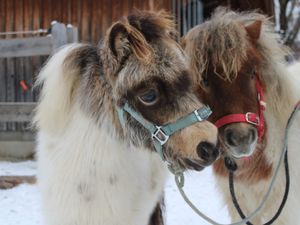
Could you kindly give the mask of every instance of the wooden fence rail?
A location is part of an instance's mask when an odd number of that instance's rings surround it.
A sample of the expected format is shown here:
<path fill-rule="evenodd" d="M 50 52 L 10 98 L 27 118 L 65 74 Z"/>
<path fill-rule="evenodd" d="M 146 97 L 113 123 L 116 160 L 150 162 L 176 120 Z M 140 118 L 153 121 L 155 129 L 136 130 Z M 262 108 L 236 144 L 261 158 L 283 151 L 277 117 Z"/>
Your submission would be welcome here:
<path fill-rule="evenodd" d="M 30 61 L 27 57 L 40 56 L 45 56 L 53 54 L 59 48 L 64 45 L 69 43 L 78 42 L 78 32 L 77 28 L 70 25 L 66 26 L 64 24 L 52 21 L 49 33 L 45 36 L 5 39 L 0 39 L 0 62 L 4 63 L 6 70 L 0 68 L 0 88 L 4 90 L 0 90 L 0 119 L 0 148 L 2 141 L 8 142 L 11 141 L 34 141 L 34 133 L 30 128 L 30 122 L 32 118 L 32 113 L 36 104 L 31 93 L 25 92 L 26 87 L 26 83 L 23 79 L 14 79 L 14 77 L 18 77 L 18 71 L 22 71 L 22 77 L 34 77 L 33 74 L 25 74 L 29 65 Z M 22 93 L 20 90 L 20 81 L 24 82 L 21 85 L 24 89 Z M 28 70 L 29 73 L 36 73 L 36 68 L 32 70 Z M 18 69 L 22 66 L 26 70 Z M 32 85 L 32 78 L 31 78 L 30 85 Z M 15 59 L 17 63 L 13 63 Z M 10 81 L 13 77 L 14 81 Z M 17 98 L 13 96 L 19 96 Z M 24 59 L 20 57 L 25 57 Z"/>
<path fill-rule="evenodd" d="M 67 27 L 63 24 L 55 22 L 54 21 L 51 29 L 51 33 L 47 36 L 43 37 L 21 38 L 9 39 L 0 39 L 0 58 L 21 57 L 33 56 L 44 55 L 49 55 L 55 51 L 58 48 L 68 43 L 77 42 L 78 40 L 78 32 L 77 28 L 71 26 L 67 26 Z"/>
<path fill-rule="evenodd" d="M 26 122 L 31 121 L 32 117 L 32 113 L 34 108 L 35 108 L 36 103 L 30 102 L 19 102 L 15 103 L 11 102 L 0 102 L 0 122 Z"/>

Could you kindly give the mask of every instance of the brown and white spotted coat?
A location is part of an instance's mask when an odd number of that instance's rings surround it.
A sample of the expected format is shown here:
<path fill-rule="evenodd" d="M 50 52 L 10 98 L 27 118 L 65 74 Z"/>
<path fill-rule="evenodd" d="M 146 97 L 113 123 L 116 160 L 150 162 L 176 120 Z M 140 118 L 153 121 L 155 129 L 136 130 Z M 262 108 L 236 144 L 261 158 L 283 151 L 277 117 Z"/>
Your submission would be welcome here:
<path fill-rule="evenodd" d="M 273 26 L 264 15 L 256 13 L 237 13 L 219 7 L 211 19 L 189 31 L 182 41 L 188 57 L 194 80 L 198 85 L 199 98 L 205 103 L 210 105 L 213 111 L 210 121 L 214 123 L 223 116 L 230 114 L 237 114 L 251 112 L 258 114 L 258 101 L 255 80 L 259 80 L 266 96 L 266 109 L 264 113 L 266 130 L 262 142 L 258 141 L 256 127 L 250 124 L 242 123 L 229 124 L 219 128 L 219 138 L 223 147 L 223 155 L 231 157 L 248 153 L 253 155 L 247 158 L 234 159 L 239 167 L 235 173 L 236 179 L 235 187 L 238 200 L 245 214 L 248 215 L 256 209 L 266 192 L 280 156 L 286 123 L 294 105 L 300 98 L 299 85 L 299 77 L 289 74 L 284 64 L 285 48 L 278 42 L 278 38 L 273 30 Z M 299 133 L 299 121 L 291 133 L 289 147 L 289 153 L 291 177 L 291 188 L 287 204 L 281 215 L 274 224 L 284 225 L 289 224 L 300 224 L 300 217 L 297 211 L 300 207 L 300 195 L 298 189 L 300 175 L 299 170 L 300 163 L 299 152 L 299 138 L 295 138 Z M 252 220 L 252 224 L 263 224 L 271 219 L 276 212 L 284 193 L 285 181 L 284 168 L 282 166 L 272 194 L 266 205 L 256 218 Z M 228 188 L 228 173 L 222 157 L 214 165 L 214 172 L 225 202 L 228 206 L 233 223 L 241 219 L 233 206 Z"/>
<path fill-rule="evenodd" d="M 167 174 L 166 166 L 154 151 L 151 136 L 145 128 L 127 114 L 125 115 L 126 125 L 122 130 L 117 114 L 117 108 L 122 106 L 126 102 L 146 119 L 160 125 L 172 122 L 202 106 L 195 94 L 185 56 L 175 37 L 175 26 L 169 15 L 164 12 L 139 12 L 121 20 L 112 25 L 102 43 L 97 47 L 89 45 L 77 44 L 67 46 L 54 55 L 40 73 L 38 79 L 38 85 L 42 85 L 41 98 L 36 111 L 35 120 L 38 130 L 38 150 L 39 174 L 38 178 L 41 189 L 46 225 L 149 225 L 163 224 L 161 209 L 158 204 L 162 196 Z M 173 135 L 165 145 L 164 154 L 169 161 L 179 163 L 183 168 L 199 170 L 213 162 L 217 156 L 217 128 L 209 122 L 201 122 L 185 128 Z"/>

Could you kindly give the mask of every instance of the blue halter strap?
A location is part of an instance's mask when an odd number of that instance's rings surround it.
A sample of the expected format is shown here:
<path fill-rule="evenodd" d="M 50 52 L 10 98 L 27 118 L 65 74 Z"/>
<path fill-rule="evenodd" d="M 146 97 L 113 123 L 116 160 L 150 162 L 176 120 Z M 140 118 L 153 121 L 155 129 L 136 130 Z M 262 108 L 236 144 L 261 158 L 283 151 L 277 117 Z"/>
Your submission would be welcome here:
<path fill-rule="evenodd" d="M 141 115 L 128 105 L 127 101 L 122 108 L 118 108 L 118 113 L 119 119 L 124 130 L 125 127 L 125 120 L 124 113 L 125 111 L 130 114 L 130 115 L 150 132 L 153 140 L 154 146 L 157 152 L 163 160 L 165 160 L 163 152 L 162 146 L 168 141 L 169 137 L 177 131 L 189 126 L 197 122 L 200 122 L 205 120 L 211 115 L 212 111 L 208 106 L 204 106 L 183 117 L 172 123 L 161 126 L 156 125 L 142 117 Z"/>

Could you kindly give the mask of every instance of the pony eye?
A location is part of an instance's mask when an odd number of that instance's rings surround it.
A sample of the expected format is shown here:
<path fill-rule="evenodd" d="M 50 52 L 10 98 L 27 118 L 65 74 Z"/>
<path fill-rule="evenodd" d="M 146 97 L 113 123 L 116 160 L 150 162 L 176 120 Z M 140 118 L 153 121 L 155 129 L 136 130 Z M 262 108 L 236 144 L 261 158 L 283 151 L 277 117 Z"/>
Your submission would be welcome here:
<path fill-rule="evenodd" d="M 150 89 L 150 90 L 143 94 L 139 96 L 138 97 L 141 102 L 146 105 L 152 105 L 156 103 L 158 99 L 158 94 L 156 90 L 152 89 Z"/>
<path fill-rule="evenodd" d="M 209 87 L 209 82 L 207 78 L 205 76 L 202 80 L 202 84 L 207 87 L 208 85 Z"/>

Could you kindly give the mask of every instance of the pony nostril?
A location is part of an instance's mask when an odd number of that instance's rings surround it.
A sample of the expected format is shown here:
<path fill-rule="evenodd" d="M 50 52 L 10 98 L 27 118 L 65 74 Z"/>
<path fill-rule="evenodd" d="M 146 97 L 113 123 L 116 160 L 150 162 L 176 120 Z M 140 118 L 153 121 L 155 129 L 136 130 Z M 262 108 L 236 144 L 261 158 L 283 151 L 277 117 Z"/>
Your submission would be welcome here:
<path fill-rule="evenodd" d="M 255 141 L 257 132 L 255 128 L 254 128 L 250 130 L 249 132 L 250 138 L 249 136 L 250 143 L 253 143 Z"/>
<path fill-rule="evenodd" d="M 225 140 L 228 145 L 233 146 L 238 146 L 237 139 L 235 136 L 233 131 L 231 130 L 227 130 L 225 134 Z"/>
<path fill-rule="evenodd" d="M 235 130 L 229 129 L 225 130 L 225 141 L 227 145 L 232 147 L 236 147 L 240 145 L 244 145 L 246 144 L 248 145 L 254 142 L 255 141 L 257 132 L 255 128 L 252 128 L 248 130 Z"/>
<path fill-rule="evenodd" d="M 198 144 L 197 149 L 197 153 L 199 157 L 206 161 L 208 161 L 210 162 L 214 160 L 218 157 L 219 153 L 218 148 L 217 150 L 216 146 L 211 143 L 207 142 L 202 142 Z"/>

